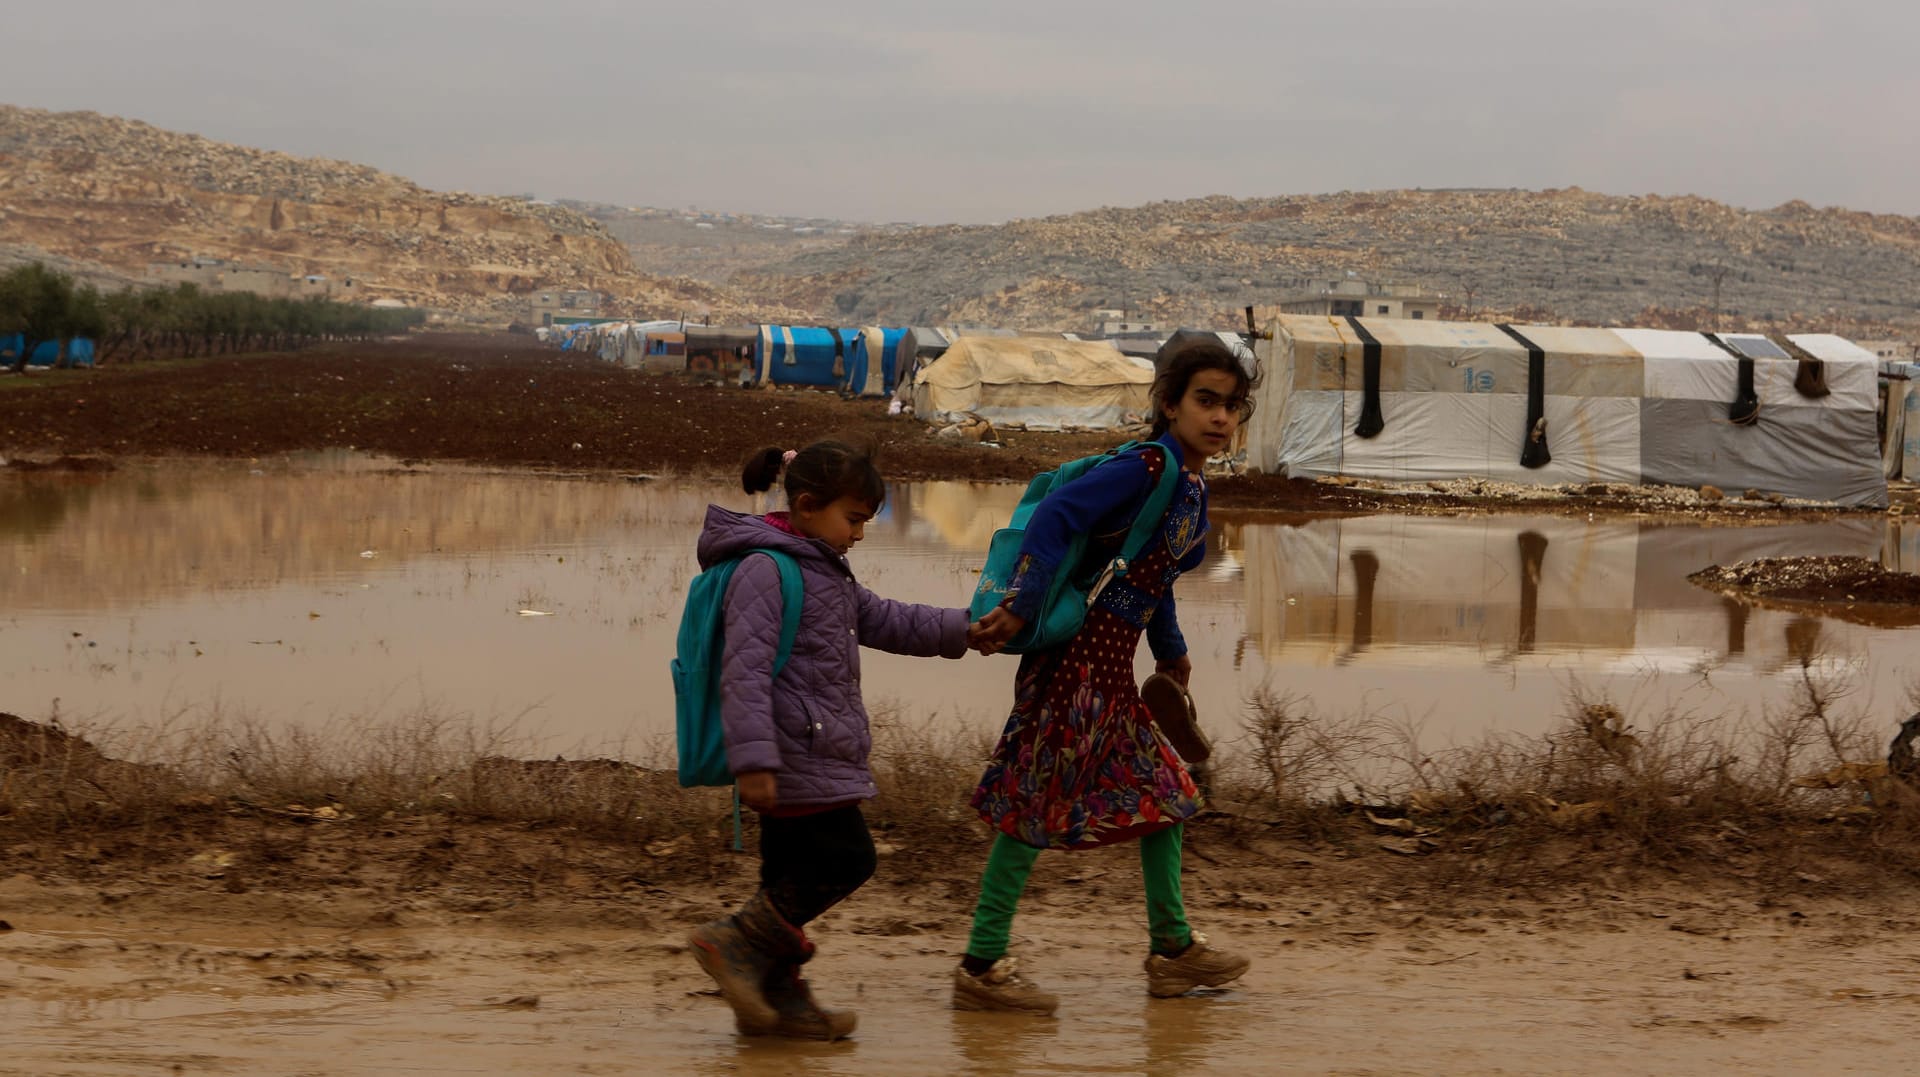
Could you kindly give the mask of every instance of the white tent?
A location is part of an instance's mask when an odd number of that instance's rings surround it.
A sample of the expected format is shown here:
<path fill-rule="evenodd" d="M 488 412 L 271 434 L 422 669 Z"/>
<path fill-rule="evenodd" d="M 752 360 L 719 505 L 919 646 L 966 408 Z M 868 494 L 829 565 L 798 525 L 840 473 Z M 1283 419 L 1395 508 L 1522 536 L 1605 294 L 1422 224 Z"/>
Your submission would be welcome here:
<path fill-rule="evenodd" d="M 1248 429 L 1249 468 L 1298 476 L 1342 474 L 1399 481 L 1475 477 L 1530 483 L 1596 482 L 1714 484 L 1735 493 L 1751 488 L 1849 505 L 1886 504 L 1877 421 L 1877 360 L 1842 339 L 1817 335 L 1780 338 L 1655 330 L 1574 328 L 1282 315 L 1262 347 L 1265 374 Z M 1826 396 L 1796 387 L 1796 378 L 1814 368 L 1825 376 Z M 1739 406 L 1750 383 L 1751 407 Z"/>
<path fill-rule="evenodd" d="M 1151 362 L 1123 355 L 1106 342 L 1080 342 L 1062 338 L 961 336 L 942 355 L 915 374 L 913 397 L 915 415 L 933 422 L 972 412 L 996 424 L 1019 425 L 1034 429 L 1109 428 L 1143 420 L 1148 414 L 1153 371 Z"/>

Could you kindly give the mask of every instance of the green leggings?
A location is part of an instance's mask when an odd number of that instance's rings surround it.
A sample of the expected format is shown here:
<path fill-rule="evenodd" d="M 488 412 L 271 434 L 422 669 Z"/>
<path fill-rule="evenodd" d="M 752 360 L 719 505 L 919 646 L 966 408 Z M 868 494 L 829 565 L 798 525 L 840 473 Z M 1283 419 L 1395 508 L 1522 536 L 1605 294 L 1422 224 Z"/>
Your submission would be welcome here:
<path fill-rule="evenodd" d="M 966 952 L 969 957 L 995 961 L 1005 955 L 1017 905 L 1040 851 L 1002 833 L 997 835 L 989 855 Z M 1183 824 L 1150 833 L 1139 841 L 1144 886 L 1147 898 L 1150 937 L 1154 951 L 1177 952 L 1189 944 L 1192 934 L 1185 918 L 1180 885 Z"/>

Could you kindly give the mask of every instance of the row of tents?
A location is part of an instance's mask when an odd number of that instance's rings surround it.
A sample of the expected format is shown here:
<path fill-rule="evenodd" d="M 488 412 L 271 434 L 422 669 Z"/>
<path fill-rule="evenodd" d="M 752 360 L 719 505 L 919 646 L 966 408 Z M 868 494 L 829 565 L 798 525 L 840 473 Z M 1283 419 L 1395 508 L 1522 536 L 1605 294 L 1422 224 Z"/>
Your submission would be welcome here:
<path fill-rule="evenodd" d="M 58 362 L 64 343 L 67 365 L 75 367 L 89 367 L 93 365 L 95 354 L 95 343 L 91 338 L 75 337 L 65 340 L 44 340 L 36 343 L 27 365 L 38 367 L 52 367 Z M 24 334 L 0 334 L 0 369 L 16 362 L 25 343 Z"/>
<path fill-rule="evenodd" d="M 1531 484 L 1600 483 L 1714 485 L 1734 497 L 1749 489 L 1850 506 L 1885 506 L 1889 473 L 1906 450 L 1883 437 L 1882 359 L 1843 338 L 1825 334 L 1766 335 L 1282 315 L 1258 347 L 1265 373 L 1245 435 L 1246 464 L 1251 470 L 1307 477 L 1341 475 L 1405 482 L 1472 477 Z"/>
<path fill-rule="evenodd" d="M 1150 360 L 1124 354 L 1112 342 L 1083 340 L 1070 334 L 1020 334 L 1005 329 L 761 325 L 752 327 L 708 327 L 666 320 L 542 328 L 542 338 L 568 351 L 584 352 L 643 372 L 704 374 L 747 385 L 808 387 L 836 391 L 850 397 L 893 398 L 922 417 L 939 421 L 975 414 L 1000 424 L 1048 428 L 1107 428 L 1141 421 L 1146 415 L 1153 368 Z"/>
<path fill-rule="evenodd" d="M 1214 334 L 1263 374 L 1236 452 L 1248 470 L 1301 477 L 1341 475 L 1397 482 L 1474 478 L 1536 484 L 1587 483 L 1713 485 L 1735 496 L 1749 489 L 1851 506 L 1884 506 L 1888 477 L 1920 476 L 1920 391 L 1908 393 L 1913 364 L 1889 364 L 1840 336 L 1506 325 L 1312 315 L 1279 315 L 1249 346 L 1241 334 Z M 777 326 L 718 328 L 655 322 L 580 327 L 566 344 L 639 369 L 709 371 L 749 385 L 817 387 L 853 396 L 891 397 L 925 421 L 977 416 L 998 425 L 1045 429 L 1122 427 L 1149 419 L 1154 360 L 1124 353 L 1110 341 L 994 330 Z M 1163 355 L 1201 331 L 1182 330 L 1161 350 Z"/>

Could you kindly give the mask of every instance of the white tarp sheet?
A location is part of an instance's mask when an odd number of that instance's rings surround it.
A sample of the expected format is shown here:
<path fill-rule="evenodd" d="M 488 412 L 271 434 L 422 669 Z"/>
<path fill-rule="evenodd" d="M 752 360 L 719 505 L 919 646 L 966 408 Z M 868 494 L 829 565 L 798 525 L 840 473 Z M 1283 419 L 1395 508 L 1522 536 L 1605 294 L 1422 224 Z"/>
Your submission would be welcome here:
<path fill-rule="evenodd" d="M 1807 398 L 1795 388 L 1798 360 L 1753 360 L 1759 420 L 1735 427 L 1728 414 L 1738 391 L 1740 359 L 1704 334 L 1678 331 L 1521 326 L 1515 330 L 1543 352 L 1543 403 L 1550 463 L 1530 470 L 1520 463 L 1526 429 L 1528 351 L 1495 325 L 1362 319 L 1359 324 L 1380 343 L 1379 407 L 1385 426 L 1371 439 L 1355 435 L 1365 403 L 1364 346 L 1360 333 L 1343 318 L 1280 316 L 1263 351 L 1264 378 L 1248 430 L 1248 467 L 1306 477 L 1339 474 L 1402 481 L 1479 477 L 1526 483 L 1606 482 L 1717 485 L 1735 495 L 1749 488 L 1850 505 L 1885 505 L 1886 497 L 1877 414 L 1877 363 L 1869 353 L 1835 336 L 1789 337 L 1793 344 L 1823 362 L 1829 396 Z"/>

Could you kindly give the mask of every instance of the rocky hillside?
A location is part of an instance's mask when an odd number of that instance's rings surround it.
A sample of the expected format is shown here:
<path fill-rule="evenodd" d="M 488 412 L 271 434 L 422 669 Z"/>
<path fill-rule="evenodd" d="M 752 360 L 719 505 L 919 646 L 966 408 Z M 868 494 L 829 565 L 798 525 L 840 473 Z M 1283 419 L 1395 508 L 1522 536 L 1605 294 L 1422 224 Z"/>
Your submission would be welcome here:
<path fill-rule="evenodd" d="M 198 256 L 272 265 L 288 271 L 364 279 L 369 294 L 505 321 L 519 296 L 541 287 L 592 286 L 615 296 L 614 307 L 711 311 L 724 315 L 751 314 L 731 294 L 704 282 L 663 280 L 637 272 L 626 249 L 598 224 L 569 209 L 510 198 L 434 191 L 363 165 L 244 148 L 90 112 L 58 113 L 0 105 L 0 255 L 7 263 L 38 256 L 102 283 L 142 278 L 149 263 Z"/>
<path fill-rule="evenodd" d="M 1920 333 L 1920 218 L 1813 208 L 1799 201 L 1757 213 L 1694 197 L 1619 197 L 1572 190 L 1393 191 L 1243 200 L 1220 197 L 1017 221 L 998 226 L 926 228 L 904 233 L 864 233 L 833 249 L 808 252 L 732 278 L 740 290 L 845 321 L 926 324 L 969 322 L 1060 328 L 1083 326 L 1094 307 L 1125 307 L 1142 316 L 1192 324 L 1232 325 L 1241 307 L 1265 304 L 1350 272 L 1371 280 L 1418 285 L 1446 295 L 1448 316 L 1513 316 L 1592 323 L 1681 324 L 1710 317 L 1716 276 L 1725 325 L 1792 324 L 1870 334 Z"/>

